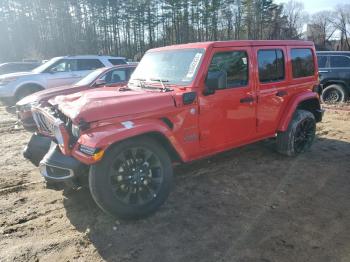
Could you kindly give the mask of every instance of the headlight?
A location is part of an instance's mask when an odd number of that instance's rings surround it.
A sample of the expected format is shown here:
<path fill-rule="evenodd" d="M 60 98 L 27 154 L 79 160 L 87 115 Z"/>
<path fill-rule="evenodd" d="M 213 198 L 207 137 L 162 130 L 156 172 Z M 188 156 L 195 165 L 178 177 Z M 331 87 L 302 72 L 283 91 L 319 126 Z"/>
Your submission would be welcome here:
<path fill-rule="evenodd" d="M 31 108 L 37 106 L 38 104 L 38 102 L 36 101 L 34 102 L 28 103 L 23 105 L 17 106 L 18 110 L 19 111 L 24 112 L 31 111 Z"/>
<path fill-rule="evenodd" d="M 80 135 L 80 130 L 79 126 L 72 124 L 71 132 L 74 137 L 78 138 Z"/>
<path fill-rule="evenodd" d="M 6 78 L 0 79 L 0 86 L 4 86 L 11 82 L 15 81 L 17 78 L 13 77 L 9 77 L 11 78 Z"/>

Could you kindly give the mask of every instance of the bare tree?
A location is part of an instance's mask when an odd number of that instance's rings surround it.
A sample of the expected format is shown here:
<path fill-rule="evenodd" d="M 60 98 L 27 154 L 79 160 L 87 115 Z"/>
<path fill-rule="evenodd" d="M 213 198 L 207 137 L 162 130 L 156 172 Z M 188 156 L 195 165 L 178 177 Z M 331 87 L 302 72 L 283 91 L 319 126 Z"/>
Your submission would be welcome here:
<path fill-rule="evenodd" d="M 287 29 L 289 30 L 289 34 L 293 34 L 293 31 L 297 33 L 297 35 L 295 35 L 295 38 L 300 38 L 303 32 L 303 26 L 308 20 L 308 15 L 304 10 L 304 6 L 302 2 L 300 2 L 293 0 L 291 0 L 285 4 L 284 7 L 283 13 L 286 17 L 288 22 L 287 23 Z"/>
<path fill-rule="evenodd" d="M 349 28 L 350 26 L 350 4 L 341 4 L 336 7 L 336 14 L 335 18 L 332 22 L 336 29 L 340 31 L 340 46 L 341 50 L 350 50 L 350 38 L 349 40 L 350 34 Z"/>
<path fill-rule="evenodd" d="M 316 45 L 319 45 L 322 49 L 326 48 L 328 41 L 334 36 L 337 29 L 337 28 L 334 24 L 334 19 L 336 16 L 335 12 L 329 11 L 321 11 L 312 15 L 310 22 L 311 22 L 309 26 L 313 28 L 315 28 L 315 31 L 311 30 L 309 38 L 314 41 Z"/>

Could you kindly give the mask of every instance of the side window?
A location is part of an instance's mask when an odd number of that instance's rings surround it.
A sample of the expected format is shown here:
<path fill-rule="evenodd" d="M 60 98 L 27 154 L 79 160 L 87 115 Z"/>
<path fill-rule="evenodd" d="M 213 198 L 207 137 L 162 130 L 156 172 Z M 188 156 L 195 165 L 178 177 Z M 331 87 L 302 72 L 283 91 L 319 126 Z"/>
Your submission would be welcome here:
<path fill-rule="evenodd" d="M 78 71 L 90 70 L 94 70 L 99 68 L 104 67 L 104 65 L 100 60 L 96 59 L 78 59 Z"/>
<path fill-rule="evenodd" d="M 115 65 L 126 64 L 128 63 L 123 59 L 110 59 L 108 60 L 111 64 Z"/>
<path fill-rule="evenodd" d="M 62 59 L 57 62 L 52 66 L 48 69 L 48 71 L 55 72 L 65 72 L 76 71 L 77 65 L 77 61 L 74 59 Z"/>
<path fill-rule="evenodd" d="M 326 66 L 327 62 L 327 56 L 317 56 L 318 63 L 318 67 L 321 68 L 326 68 L 327 64 Z"/>
<path fill-rule="evenodd" d="M 315 70 L 313 57 L 311 49 L 295 48 L 293 48 L 292 50 L 291 48 L 292 68 L 293 78 L 297 78 L 310 76 L 314 75 Z"/>
<path fill-rule="evenodd" d="M 283 51 L 280 49 L 271 49 L 267 50 L 259 50 L 258 53 L 258 59 L 259 79 L 261 83 L 263 83 L 274 82 L 283 80 L 285 78 L 284 65 L 284 58 Z"/>
<path fill-rule="evenodd" d="M 101 78 L 105 80 L 107 84 L 123 82 L 126 82 L 127 80 L 127 74 L 125 70 L 126 69 L 118 69 L 110 71 L 106 74 L 106 75 Z"/>
<path fill-rule="evenodd" d="M 224 52 L 216 53 L 213 57 L 209 69 L 208 74 L 209 74 L 221 71 L 226 72 L 227 76 L 227 88 L 230 88 L 242 86 L 246 86 L 248 83 L 248 57 L 247 52 L 243 51 L 232 51 L 228 52 Z"/>
<path fill-rule="evenodd" d="M 339 68 L 350 67 L 350 58 L 346 56 L 330 56 L 330 64 L 332 68 Z"/>

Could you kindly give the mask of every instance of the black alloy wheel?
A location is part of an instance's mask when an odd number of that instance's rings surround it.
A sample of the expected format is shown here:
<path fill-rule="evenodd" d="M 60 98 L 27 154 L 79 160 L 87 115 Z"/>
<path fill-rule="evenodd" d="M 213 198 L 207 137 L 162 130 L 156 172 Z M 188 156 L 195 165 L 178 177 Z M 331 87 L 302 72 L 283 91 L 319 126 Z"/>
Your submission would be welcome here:
<path fill-rule="evenodd" d="M 313 142 L 315 134 L 315 121 L 311 118 L 305 118 L 296 128 L 294 138 L 294 147 L 295 151 L 297 154 L 303 152 L 306 147 L 307 149 L 312 142 Z"/>
<path fill-rule="evenodd" d="M 116 198 L 125 204 L 130 205 L 143 205 L 149 203 L 155 198 L 156 198 L 160 190 L 161 185 L 163 181 L 163 172 L 160 160 L 153 152 L 146 148 L 142 147 L 133 147 L 135 148 L 130 148 L 122 152 L 117 156 L 113 165 L 113 172 L 111 172 L 111 183 L 113 187 Z"/>

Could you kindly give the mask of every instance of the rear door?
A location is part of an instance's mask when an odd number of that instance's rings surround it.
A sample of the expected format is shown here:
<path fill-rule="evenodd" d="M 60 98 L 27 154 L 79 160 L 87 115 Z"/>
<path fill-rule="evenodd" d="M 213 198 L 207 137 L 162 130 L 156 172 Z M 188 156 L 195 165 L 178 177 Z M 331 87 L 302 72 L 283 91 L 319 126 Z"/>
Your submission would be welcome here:
<path fill-rule="evenodd" d="M 271 47 L 254 47 L 254 52 L 256 56 L 258 68 L 257 73 L 258 96 L 257 119 L 257 129 L 260 137 L 273 134 L 276 130 L 280 115 L 288 100 L 290 95 L 290 91 L 288 87 L 288 73 L 287 53 L 286 47 L 282 46 L 275 46 Z"/>
<path fill-rule="evenodd" d="M 254 86 L 253 80 L 249 76 L 252 69 L 252 61 L 251 57 L 252 53 L 251 47 L 228 47 L 226 48 L 214 48 L 212 52 L 209 66 L 206 70 L 207 74 L 223 71 L 227 76 L 227 84 L 225 89 L 217 89 L 214 94 L 208 95 L 199 94 L 199 108 L 200 112 L 199 116 L 200 136 L 201 146 L 211 152 L 216 149 L 217 151 L 245 142 L 256 135 L 256 119 L 255 112 L 256 104 Z"/>
<path fill-rule="evenodd" d="M 78 80 L 86 76 L 91 72 L 99 68 L 101 68 L 105 66 L 99 59 L 90 59 L 80 58 L 78 59 L 77 60 L 77 67 L 75 73 L 74 71 L 74 75 L 78 78 Z"/>

